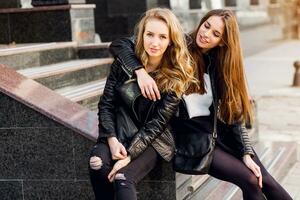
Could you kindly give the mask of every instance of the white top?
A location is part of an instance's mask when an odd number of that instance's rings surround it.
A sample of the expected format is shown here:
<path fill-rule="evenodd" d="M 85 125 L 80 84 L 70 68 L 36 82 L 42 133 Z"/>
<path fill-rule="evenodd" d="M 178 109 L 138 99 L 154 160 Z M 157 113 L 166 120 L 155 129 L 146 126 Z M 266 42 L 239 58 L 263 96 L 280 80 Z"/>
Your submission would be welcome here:
<path fill-rule="evenodd" d="M 194 93 L 187 95 L 183 95 L 183 99 L 185 102 L 187 111 L 189 115 L 189 119 L 190 118 L 201 116 L 208 116 L 210 115 L 210 111 L 209 108 L 211 105 L 213 101 L 212 91 L 210 79 L 209 75 L 206 73 L 205 72 L 204 77 L 206 93 L 204 94 Z"/>

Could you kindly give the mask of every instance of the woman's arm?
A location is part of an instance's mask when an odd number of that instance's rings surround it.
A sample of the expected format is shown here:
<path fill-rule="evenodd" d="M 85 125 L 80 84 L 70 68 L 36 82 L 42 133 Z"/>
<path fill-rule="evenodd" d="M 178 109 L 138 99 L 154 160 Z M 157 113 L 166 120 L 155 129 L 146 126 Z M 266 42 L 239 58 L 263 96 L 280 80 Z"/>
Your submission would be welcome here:
<path fill-rule="evenodd" d="M 98 106 L 99 133 L 98 140 L 102 138 L 115 137 L 116 137 L 115 122 L 115 104 L 116 100 L 115 93 L 115 88 L 119 78 L 119 70 L 118 61 L 114 61 L 111 67 L 110 73 L 106 81 L 106 82 L 103 94 L 100 99 Z"/>
<path fill-rule="evenodd" d="M 130 146 L 127 150 L 132 159 L 133 159 L 140 155 L 158 136 L 164 132 L 168 125 L 170 120 L 175 114 L 178 108 L 178 107 L 180 100 L 174 93 L 171 93 L 166 95 L 159 101 L 154 114 L 153 115 L 152 119 L 147 122 L 139 131 L 135 136 L 131 142 Z"/>
<path fill-rule="evenodd" d="M 120 81 L 121 75 L 120 69 L 118 61 L 115 61 L 111 66 L 111 70 L 106 82 L 104 91 L 99 102 L 98 107 L 99 130 L 98 143 L 102 139 L 107 141 L 110 149 L 111 155 L 113 160 L 123 159 L 127 157 L 127 152 L 125 148 L 118 140 L 116 136 L 115 123 L 115 115 L 116 95 L 115 90 L 116 84 Z M 126 76 L 125 74 L 122 75 Z"/>
<path fill-rule="evenodd" d="M 243 155 L 247 155 L 247 154 L 251 156 L 254 156 L 254 154 L 251 143 L 248 133 L 248 132 L 244 124 L 240 124 L 239 127 L 240 125 L 241 139 L 242 141 L 244 146 Z"/>
<path fill-rule="evenodd" d="M 143 66 L 139 59 L 137 57 L 135 53 L 135 48 L 134 37 L 124 37 L 122 38 L 121 38 L 112 42 L 109 48 L 110 52 L 114 57 L 114 58 L 118 59 L 123 63 L 126 73 L 131 77 L 134 75 L 133 72 L 138 69 L 143 68 Z"/>
<path fill-rule="evenodd" d="M 134 71 L 137 78 L 138 84 L 141 90 L 141 92 L 144 97 L 154 101 L 160 99 L 160 93 L 156 84 L 152 77 L 148 75 L 139 59 L 137 57 L 135 53 L 135 48 L 134 37 L 125 37 L 120 39 L 119 39 L 112 42 L 109 48 L 110 51 L 113 56 L 121 62 L 123 63 L 123 69 L 127 74 L 130 78 L 134 75 Z"/>

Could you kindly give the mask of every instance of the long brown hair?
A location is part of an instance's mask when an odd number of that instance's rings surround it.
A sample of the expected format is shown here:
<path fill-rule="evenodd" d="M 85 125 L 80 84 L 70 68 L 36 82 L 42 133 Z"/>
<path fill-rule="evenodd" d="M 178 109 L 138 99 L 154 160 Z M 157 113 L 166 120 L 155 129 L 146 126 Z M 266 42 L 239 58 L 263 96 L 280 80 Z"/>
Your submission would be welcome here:
<path fill-rule="evenodd" d="M 137 38 L 136 39 L 136 53 L 142 62 L 143 66 L 147 66 L 148 56 L 144 48 L 143 43 L 143 37 L 145 26 L 148 21 L 152 19 L 156 19 L 161 20 L 166 23 L 169 29 L 170 41 L 171 43 L 168 47 L 164 53 L 161 64 L 159 69 L 159 73 L 156 73 L 155 79 L 159 89 L 164 92 L 175 92 L 177 96 L 180 96 L 186 91 L 190 84 L 197 84 L 198 80 L 194 76 L 194 69 L 192 66 L 192 62 L 191 57 L 188 50 L 183 30 L 177 18 L 169 9 L 163 8 L 154 8 L 147 11 L 137 25 L 135 30 Z"/>
<path fill-rule="evenodd" d="M 201 25 L 212 16 L 217 16 L 221 17 L 224 23 L 224 32 L 222 36 L 222 41 L 223 45 L 217 46 L 210 50 L 209 54 L 212 55 L 214 64 L 217 72 L 216 81 L 218 91 L 219 103 L 219 118 L 230 124 L 240 120 L 245 121 L 252 121 L 253 117 L 253 113 L 246 80 L 243 61 L 243 57 L 240 45 L 239 30 L 236 18 L 232 11 L 221 9 L 216 9 L 208 12 L 201 20 L 197 28 L 190 35 L 192 39 L 191 45 L 189 46 L 190 52 L 195 62 L 194 66 L 197 76 L 200 80 L 200 89 L 198 92 L 202 93 L 205 92 L 204 81 L 202 80 L 205 67 L 201 50 L 196 43 L 196 39 L 197 33 Z"/>

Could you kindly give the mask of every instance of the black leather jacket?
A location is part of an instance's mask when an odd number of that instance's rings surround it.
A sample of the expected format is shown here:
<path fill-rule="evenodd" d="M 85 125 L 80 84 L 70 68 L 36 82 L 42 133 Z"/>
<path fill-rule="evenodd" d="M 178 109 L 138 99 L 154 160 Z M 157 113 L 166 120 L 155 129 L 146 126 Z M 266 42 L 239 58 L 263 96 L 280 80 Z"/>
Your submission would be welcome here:
<path fill-rule="evenodd" d="M 226 137 L 220 138 L 224 147 L 227 150 L 231 152 L 236 156 L 241 157 L 246 154 L 253 156 L 254 154 L 248 134 L 245 126 L 243 123 L 237 122 L 234 124 L 229 125 L 222 122 L 219 119 L 216 124 L 217 124 L 217 131 L 221 131 L 225 133 Z M 124 63 L 125 70 L 129 76 L 133 76 L 133 71 L 143 67 L 142 65 L 135 55 L 134 50 L 134 37 L 126 37 L 112 42 L 110 46 L 110 52 Z M 210 62 L 208 68 L 208 72 L 211 78 L 212 89 L 215 106 L 214 112 L 217 112 L 217 108 L 216 108 L 218 100 L 218 92 L 216 86 L 216 72 L 213 60 L 210 56 Z M 180 112 L 179 118 L 186 119 L 184 112 Z M 179 106 L 181 108 L 185 106 Z"/>
<path fill-rule="evenodd" d="M 143 123 L 138 125 L 138 131 L 130 141 L 125 141 L 129 144 L 127 150 L 132 159 L 136 158 L 138 156 L 151 144 L 156 150 L 166 161 L 170 161 L 174 155 L 175 148 L 174 139 L 168 127 L 169 121 L 178 109 L 178 105 L 180 100 L 175 93 L 166 93 L 161 95 L 161 99 L 155 103 L 155 105 L 152 109 L 151 115 L 147 117 L 148 120 Z M 106 83 L 103 95 L 102 95 L 98 105 L 99 109 L 98 115 L 99 119 L 99 133 L 98 142 L 102 141 L 106 141 L 106 138 L 114 136 L 118 138 L 118 134 L 116 120 L 116 111 L 119 105 L 121 107 L 121 101 L 117 91 L 120 86 L 124 84 L 124 82 L 130 78 L 127 71 L 124 71 L 125 65 L 118 59 L 116 59 L 111 66 L 111 70 Z M 136 110 L 140 108 L 132 108 Z"/>

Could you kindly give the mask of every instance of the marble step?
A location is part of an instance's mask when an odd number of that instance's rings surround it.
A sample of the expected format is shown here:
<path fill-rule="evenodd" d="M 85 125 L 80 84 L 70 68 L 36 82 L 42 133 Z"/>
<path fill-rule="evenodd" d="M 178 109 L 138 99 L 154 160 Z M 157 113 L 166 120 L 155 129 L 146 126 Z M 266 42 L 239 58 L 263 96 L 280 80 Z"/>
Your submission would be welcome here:
<path fill-rule="evenodd" d="M 27 77 L 33 79 L 42 84 L 53 90 L 65 87 L 79 85 L 100 79 L 104 78 L 108 75 L 111 63 L 113 62 L 113 58 L 102 58 L 100 59 L 91 59 L 73 60 L 65 62 L 48 65 L 20 70 L 18 72 Z"/>
<path fill-rule="evenodd" d="M 71 100 L 71 101 L 79 103 L 86 107 L 93 109 L 91 110 L 96 110 L 96 106 L 99 100 L 99 98 L 102 94 L 105 86 L 106 80 L 106 78 L 104 78 L 99 80 L 91 82 L 76 86 L 71 86 L 64 88 L 56 90 L 55 91 L 61 95 Z"/>
<path fill-rule="evenodd" d="M 8 66 L 16 70 L 24 69 L 34 67 L 46 65 L 75 59 L 77 57 L 76 52 L 77 42 L 53 42 L 51 43 L 27 44 L 5 45 L 0 45 L 0 63 Z"/>
<path fill-rule="evenodd" d="M 110 42 L 104 42 L 102 43 L 96 43 L 79 45 L 77 49 L 78 56 L 80 59 L 93 58 L 103 58 L 112 57 L 112 56 L 109 51 L 109 48 Z"/>
<path fill-rule="evenodd" d="M 263 164 L 276 180 L 280 181 L 287 171 L 296 161 L 296 155 L 297 147 L 296 143 L 292 142 L 272 142 L 270 143 L 260 142 L 256 144 L 255 143 L 254 147 Z M 193 200 L 203 199 L 208 200 L 242 200 L 242 195 L 241 190 L 233 184 L 227 182 L 221 181 L 210 176 L 195 192 L 186 199 Z"/>

